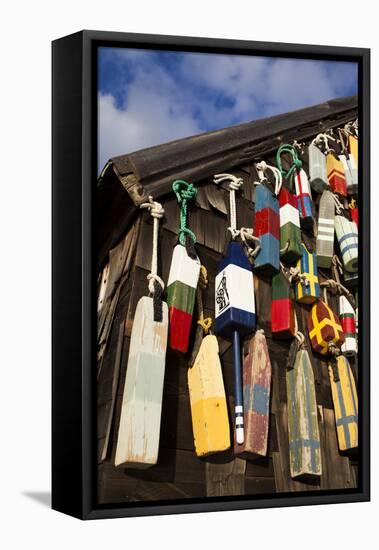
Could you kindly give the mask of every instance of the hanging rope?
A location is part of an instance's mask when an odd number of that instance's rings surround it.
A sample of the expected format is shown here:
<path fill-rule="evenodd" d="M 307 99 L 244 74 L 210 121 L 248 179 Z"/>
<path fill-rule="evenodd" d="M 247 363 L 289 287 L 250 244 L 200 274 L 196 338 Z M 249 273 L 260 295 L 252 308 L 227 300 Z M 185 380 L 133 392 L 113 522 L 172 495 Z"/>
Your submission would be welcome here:
<path fill-rule="evenodd" d="M 205 266 L 201 265 L 196 297 L 197 301 L 198 318 L 197 325 L 192 353 L 188 365 L 190 369 L 193 366 L 199 351 L 204 335 L 208 335 L 209 332 L 212 325 L 212 317 L 204 317 L 203 297 L 203 293 L 206 288 L 208 284 L 208 275 L 207 270 Z"/>
<path fill-rule="evenodd" d="M 333 194 L 333 198 L 335 203 L 336 212 L 338 216 L 339 215 L 344 212 L 344 207 L 342 203 L 340 201 L 336 194 Z"/>
<path fill-rule="evenodd" d="M 302 285 L 309 286 L 310 282 L 305 273 L 300 272 L 300 270 L 296 267 L 290 267 L 289 270 L 289 280 L 292 284 L 292 282 L 298 283 L 296 282 L 301 282 Z"/>
<path fill-rule="evenodd" d="M 242 241 L 246 248 L 248 256 L 252 260 L 254 260 L 260 250 L 260 239 L 253 234 L 253 229 L 242 227 L 239 231 L 237 227 L 236 199 L 235 194 L 237 190 L 239 190 L 243 182 L 242 178 L 238 178 L 232 174 L 216 174 L 214 177 L 214 183 L 218 184 L 224 181 L 229 181 L 230 213 L 230 226 L 227 228 L 230 233 L 233 240 L 240 236 Z M 250 242 L 253 242 L 255 246 L 251 246 Z"/>
<path fill-rule="evenodd" d="M 148 202 L 139 205 L 143 209 L 148 209 L 153 219 L 153 245 L 151 265 L 151 273 L 147 276 L 149 293 L 153 297 L 154 309 L 154 322 L 162 322 L 162 301 L 161 297 L 165 287 L 163 280 L 157 275 L 158 265 L 158 243 L 159 221 L 164 216 L 164 210 L 162 206 L 159 202 L 154 201 L 152 196 L 148 196 Z"/>
<path fill-rule="evenodd" d="M 196 197 L 197 189 L 194 185 L 182 180 L 175 180 L 173 183 L 172 188 L 177 198 L 178 203 L 180 207 L 180 226 L 178 234 L 180 244 L 186 247 L 186 251 L 190 258 L 195 259 L 197 256 L 194 246 L 196 242 L 196 237 L 193 231 L 192 231 L 187 227 L 188 209 L 188 201 L 192 200 Z"/>
<path fill-rule="evenodd" d="M 228 231 L 230 231 L 233 241 L 237 238 L 240 233 L 237 229 L 236 199 L 235 196 L 236 191 L 238 191 L 243 183 L 243 179 L 237 177 L 232 174 L 214 174 L 214 183 L 218 184 L 224 181 L 229 181 L 229 187 L 230 209 L 230 227 L 228 227 Z"/>
<path fill-rule="evenodd" d="M 302 167 L 302 161 L 299 159 L 298 154 L 296 149 L 293 145 L 289 144 L 282 144 L 278 149 L 276 156 L 276 160 L 277 166 L 283 178 L 284 178 L 288 181 L 290 180 L 296 171 L 300 171 Z M 292 157 L 292 162 L 290 167 L 287 172 L 282 165 L 282 153 L 289 153 Z"/>
<path fill-rule="evenodd" d="M 348 298 L 354 308 L 355 302 L 354 298 L 353 296 L 346 287 L 339 282 L 339 280 L 337 281 L 333 279 L 327 279 L 327 280 L 321 283 L 320 282 L 320 287 L 325 289 L 324 290 L 324 294 L 325 296 L 326 289 L 330 288 L 329 289 L 336 294 L 336 293 L 343 294 Z"/>
<path fill-rule="evenodd" d="M 269 165 L 264 161 L 255 164 L 258 175 L 260 182 L 267 181 L 267 178 L 265 174 L 268 169 L 273 173 L 275 181 L 275 194 L 277 197 L 279 193 L 282 186 L 282 175 L 281 171 L 277 167 Z"/>
<path fill-rule="evenodd" d="M 335 142 L 337 140 L 331 136 L 325 133 L 320 133 L 313 139 L 311 143 L 316 145 L 319 146 L 324 145 L 324 151 L 323 151 L 325 155 L 330 152 L 334 152 L 334 149 L 329 146 L 329 141 L 331 141 Z"/>

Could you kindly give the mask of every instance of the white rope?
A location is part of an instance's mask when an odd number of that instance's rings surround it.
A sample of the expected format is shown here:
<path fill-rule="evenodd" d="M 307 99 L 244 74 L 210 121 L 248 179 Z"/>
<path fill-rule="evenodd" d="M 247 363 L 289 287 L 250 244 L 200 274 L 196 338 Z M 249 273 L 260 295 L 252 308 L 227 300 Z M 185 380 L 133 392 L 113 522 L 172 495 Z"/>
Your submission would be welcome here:
<path fill-rule="evenodd" d="M 161 286 L 163 292 L 165 286 L 163 280 L 159 277 L 157 273 L 158 265 L 158 240 L 159 220 L 164 216 L 164 210 L 161 203 L 154 201 L 152 196 L 148 196 L 148 202 L 144 203 L 140 205 L 140 208 L 147 208 L 153 218 L 153 246 L 151 266 L 151 273 L 147 276 L 148 282 L 148 288 L 151 295 L 153 295 L 155 290 L 155 281 Z"/>
<path fill-rule="evenodd" d="M 230 227 L 227 228 L 230 232 L 233 240 L 235 240 L 240 233 L 240 232 L 237 228 L 236 201 L 235 196 L 235 192 L 240 189 L 243 182 L 242 178 L 239 178 L 231 174 L 215 174 L 213 180 L 216 185 L 224 181 L 229 181 L 229 187 L 230 209 Z"/>
<path fill-rule="evenodd" d="M 323 141 L 324 143 L 324 147 L 325 149 L 324 154 L 326 154 L 335 150 L 331 148 L 329 146 L 329 140 L 335 142 L 336 140 L 332 136 L 328 135 L 325 133 L 320 133 L 313 139 L 311 143 L 315 145 L 321 145 Z"/>
<path fill-rule="evenodd" d="M 278 196 L 282 186 L 282 175 L 280 171 L 277 167 L 269 165 L 264 161 L 255 164 L 255 166 L 261 183 L 267 179 L 265 175 L 266 170 L 271 170 L 274 176 L 275 180 L 275 195 Z"/>
<path fill-rule="evenodd" d="M 335 201 L 335 206 L 337 214 L 337 215 L 341 214 L 344 210 L 344 206 L 343 205 L 340 201 L 338 197 L 334 194 L 333 193 L 334 203 Z"/>
<path fill-rule="evenodd" d="M 259 238 L 254 235 L 252 228 L 248 228 L 242 227 L 239 232 L 241 239 L 245 245 L 247 249 L 248 254 L 251 259 L 254 259 L 257 255 L 261 248 L 261 243 Z M 248 240 L 256 242 L 254 248 L 249 244 Z"/>
<path fill-rule="evenodd" d="M 290 267 L 289 272 L 289 279 L 290 283 L 299 281 L 304 285 L 308 287 L 310 284 L 310 282 L 305 273 L 301 273 L 299 269 L 296 267 Z"/>

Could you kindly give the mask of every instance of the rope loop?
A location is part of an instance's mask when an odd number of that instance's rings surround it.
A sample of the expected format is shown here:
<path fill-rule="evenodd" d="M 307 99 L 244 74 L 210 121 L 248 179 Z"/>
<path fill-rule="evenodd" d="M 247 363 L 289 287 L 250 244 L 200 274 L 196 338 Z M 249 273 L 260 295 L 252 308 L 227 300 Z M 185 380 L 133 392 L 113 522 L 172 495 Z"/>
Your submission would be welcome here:
<path fill-rule="evenodd" d="M 269 165 L 264 161 L 261 161 L 255 165 L 258 175 L 260 182 L 267 181 L 265 174 L 266 171 L 270 169 L 273 174 L 275 179 L 275 194 L 277 197 L 279 193 L 282 186 L 282 173 L 277 167 Z"/>
<path fill-rule="evenodd" d="M 298 173 L 302 168 L 302 161 L 299 159 L 297 149 L 293 145 L 289 144 L 282 144 L 278 149 L 276 156 L 276 160 L 277 166 L 282 176 L 283 177 L 288 180 L 292 177 L 296 170 Z M 284 170 L 282 163 L 282 153 L 289 153 L 292 157 L 292 163 L 288 171 Z"/>
<path fill-rule="evenodd" d="M 203 330 L 206 335 L 208 334 L 210 329 L 212 325 L 212 318 L 210 317 L 206 317 L 208 318 L 203 318 L 198 320 L 197 323 Z"/>
<path fill-rule="evenodd" d="M 159 219 L 163 218 L 165 212 L 163 207 L 161 203 L 154 201 L 152 196 L 148 196 L 148 202 L 146 202 L 140 205 L 141 210 L 142 209 L 148 209 L 152 217 L 155 218 Z"/>
<path fill-rule="evenodd" d="M 303 334 L 299 331 L 297 331 L 295 335 L 295 337 L 298 342 L 299 347 L 300 347 L 304 344 L 305 340 L 305 338 Z"/>
<path fill-rule="evenodd" d="M 239 232 L 242 241 L 246 247 L 248 255 L 251 260 L 254 260 L 261 249 L 261 242 L 259 238 L 255 236 L 252 228 L 248 228 L 242 227 Z M 252 247 L 249 242 L 250 241 L 254 242 L 254 246 Z"/>
<path fill-rule="evenodd" d="M 301 273 L 299 269 L 296 267 L 290 267 L 289 272 L 289 280 L 291 283 L 294 282 L 301 282 L 302 285 L 309 286 L 310 282 L 305 273 Z"/>

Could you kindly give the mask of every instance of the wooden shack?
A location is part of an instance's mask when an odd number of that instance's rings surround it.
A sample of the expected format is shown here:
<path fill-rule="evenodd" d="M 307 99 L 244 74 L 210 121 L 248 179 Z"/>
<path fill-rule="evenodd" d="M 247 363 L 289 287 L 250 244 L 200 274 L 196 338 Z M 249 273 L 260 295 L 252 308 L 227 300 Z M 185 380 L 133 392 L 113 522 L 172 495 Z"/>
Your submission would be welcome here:
<path fill-rule="evenodd" d="M 272 379 L 268 452 L 267 457 L 253 458 L 235 457 L 232 450 L 202 458 L 195 456 L 187 380 L 188 356 L 167 350 L 160 442 L 158 465 L 145 469 L 116 468 L 113 464 L 133 316 L 139 298 L 147 293 L 146 277 L 150 270 L 152 240 L 151 217 L 138 207 L 151 195 L 163 204 L 165 216 L 161 224 L 159 243 L 160 272 L 166 283 L 173 249 L 178 237 L 179 210 L 171 185 L 179 177 L 198 186 L 196 205 L 190 210 L 190 225 L 197 238 L 197 252 L 209 275 L 209 285 L 204 297 L 205 313 L 214 318 L 214 283 L 217 265 L 225 248 L 229 203 L 228 189 L 213 183 L 214 174 L 227 172 L 243 178 L 243 185 L 237 197 L 238 226 L 254 227 L 255 172 L 254 163 L 263 159 L 272 164 L 275 160 L 275 151 L 281 143 L 308 142 L 319 133 L 357 119 L 357 97 L 347 97 L 288 113 L 175 141 L 113 158 L 105 166 L 98 180 L 95 219 L 98 259 L 98 374 L 97 378 L 98 428 L 98 504 L 238 495 L 258 495 L 271 493 L 334 489 L 351 489 L 357 486 L 358 467 L 357 456 L 338 450 L 332 398 L 327 364 L 310 352 L 315 381 L 323 470 L 320 480 L 303 482 L 293 480 L 290 475 L 287 420 L 286 365 L 290 342 L 271 339 L 271 280 L 259 274 L 255 275 L 257 323 L 265 331 L 273 373 Z M 234 408 L 234 392 L 231 343 L 219 337 L 220 354 L 230 417 Z M 306 321 L 307 307 L 296 304 L 299 327 L 307 336 Z M 315 238 L 308 233 L 302 237 L 315 250 Z M 328 277 L 328 273 L 320 269 L 320 281 Z M 356 364 L 351 363 L 356 377 Z M 303 164 L 307 171 L 307 158 Z"/>

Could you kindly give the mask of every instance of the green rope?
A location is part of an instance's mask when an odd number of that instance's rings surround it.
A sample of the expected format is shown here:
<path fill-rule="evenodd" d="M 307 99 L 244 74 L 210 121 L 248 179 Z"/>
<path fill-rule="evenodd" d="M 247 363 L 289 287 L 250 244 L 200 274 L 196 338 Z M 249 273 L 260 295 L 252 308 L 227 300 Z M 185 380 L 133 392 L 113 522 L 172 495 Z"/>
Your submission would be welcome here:
<path fill-rule="evenodd" d="M 295 147 L 289 144 L 282 144 L 278 149 L 276 156 L 276 162 L 279 169 L 283 177 L 289 181 L 292 177 L 295 171 L 300 171 L 302 167 L 302 161 L 299 159 L 297 151 Z M 288 171 L 283 170 L 281 154 L 286 153 L 291 154 L 292 158 L 292 163 Z"/>
<path fill-rule="evenodd" d="M 179 234 L 179 241 L 184 247 L 186 240 L 186 235 L 190 236 L 194 244 L 196 241 L 196 237 L 194 233 L 187 227 L 187 215 L 188 201 L 196 197 L 197 192 L 197 188 L 192 184 L 190 184 L 183 180 L 175 180 L 173 183 L 172 188 L 177 198 L 178 203 L 180 207 L 180 226 L 178 234 Z"/>

